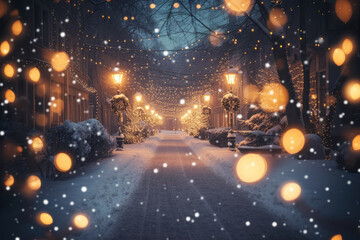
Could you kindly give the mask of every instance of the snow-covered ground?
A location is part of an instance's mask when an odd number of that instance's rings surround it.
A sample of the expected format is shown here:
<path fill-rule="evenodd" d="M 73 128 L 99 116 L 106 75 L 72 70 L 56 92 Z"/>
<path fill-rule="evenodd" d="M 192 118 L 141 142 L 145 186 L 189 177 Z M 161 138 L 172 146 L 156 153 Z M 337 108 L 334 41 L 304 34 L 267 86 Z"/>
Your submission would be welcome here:
<path fill-rule="evenodd" d="M 81 237 L 83 239 L 92 239 L 97 238 L 108 229 L 111 224 L 113 218 L 128 199 L 131 194 L 137 186 L 152 156 L 158 141 L 157 137 L 152 137 L 141 144 L 125 145 L 125 151 L 118 152 L 114 152 L 110 158 L 102 160 L 86 165 L 77 171 L 77 173 L 64 179 L 53 181 L 45 178 L 41 178 L 42 184 L 41 190 L 37 194 L 31 198 L 27 199 L 20 193 L 11 189 L 7 193 L 13 195 L 13 200 L 6 206 L 0 207 L 0 220 L 1 224 L 0 233 L 0 239 L 33 239 L 44 235 L 46 231 L 51 230 L 51 233 L 47 232 L 48 240 L 52 237 L 59 239 L 60 237 L 67 236 L 71 239 Z M 72 227 L 72 219 L 75 213 L 83 213 L 88 216 L 90 221 L 89 226 L 85 231 L 78 231 Z M 40 227 L 35 220 L 36 214 L 45 210 L 53 216 L 54 224 L 50 227 Z"/>
<path fill-rule="evenodd" d="M 300 231 L 311 239 L 327 239 L 336 234 L 342 234 L 343 239 L 360 239 L 360 174 L 349 173 L 345 171 L 338 169 L 335 161 L 319 160 L 297 160 L 288 155 L 274 155 L 268 154 L 262 155 L 266 158 L 268 165 L 268 171 L 264 179 L 257 183 L 253 184 L 247 184 L 240 182 L 235 173 L 236 164 L 242 154 L 232 152 L 224 148 L 218 148 L 211 145 L 206 141 L 199 140 L 192 137 L 187 136 L 186 141 L 197 156 L 214 172 L 230 183 L 242 189 L 253 201 L 261 203 L 276 215 L 285 217 L 289 224 Z M 302 192 L 300 197 L 295 203 L 288 203 L 283 201 L 280 196 L 280 189 L 282 185 L 290 180 L 296 182 L 301 186 Z"/>

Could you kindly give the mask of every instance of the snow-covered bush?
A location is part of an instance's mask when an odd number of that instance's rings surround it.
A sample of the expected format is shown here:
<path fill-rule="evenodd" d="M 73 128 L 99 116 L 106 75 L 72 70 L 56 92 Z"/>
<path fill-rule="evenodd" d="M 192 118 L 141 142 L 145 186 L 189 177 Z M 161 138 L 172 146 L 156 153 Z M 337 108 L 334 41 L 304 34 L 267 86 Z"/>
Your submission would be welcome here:
<path fill-rule="evenodd" d="M 244 137 L 246 138 L 237 145 L 239 146 L 250 146 L 257 147 L 262 146 L 267 144 L 265 136 L 265 132 L 261 131 L 251 131 L 249 132 L 245 132 L 240 135 L 246 136 Z"/>
<path fill-rule="evenodd" d="M 339 152 L 336 157 L 336 161 L 339 167 L 347 170 L 351 172 L 359 172 L 360 166 L 360 151 L 354 151 L 352 148 L 351 144 L 349 142 L 345 142 L 338 148 Z"/>
<path fill-rule="evenodd" d="M 225 128 L 216 128 L 205 131 L 207 133 L 209 140 L 209 142 L 213 145 L 221 147 L 228 147 L 228 140 L 227 136 L 229 131 L 229 129 Z"/>
<path fill-rule="evenodd" d="M 47 130 L 45 137 L 47 146 L 47 153 L 50 157 L 55 155 L 60 152 L 66 152 L 72 157 L 76 164 L 79 164 L 83 162 L 92 161 L 108 156 L 116 147 L 116 142 L 114 138 L 110 136 L 100 122 L 94 119 L 90 119 L 86 121 L 77 123 L 67 120 L 61 125 L 56 126 Z"/>
<path fill-rule="evenodd" d="M 268 113 L 260 111 L 252 116 L 247 120 L 238 120 L 241 127 L 246 129 L 253 130 L 258 130 L 266 132 L 277 125 L 280 124 L 280 121 L 284 114 L 282 113 Z M 282 126 L 282 128 L 286 127 L 287 126 Z M 283 123 L 285 122 L 284 120 Z"/>

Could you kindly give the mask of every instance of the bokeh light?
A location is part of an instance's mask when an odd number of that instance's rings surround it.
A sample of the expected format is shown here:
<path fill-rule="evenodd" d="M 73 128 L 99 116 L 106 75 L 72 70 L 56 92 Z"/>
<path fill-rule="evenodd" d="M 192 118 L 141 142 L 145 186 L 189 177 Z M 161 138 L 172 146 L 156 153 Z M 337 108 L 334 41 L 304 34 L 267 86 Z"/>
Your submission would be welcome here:
<path fill-rule="evenodd" d="M 346 23 L 351 19 L 352 15 L 352 8 L 351 3 L 347 0 L 336 0 L 335 6 L 335 10 L 336 14 L 341 21 L 345 23 Z"/>
<path fill-rule="evenodd" d="M 62 99 L 58 98 L 59 99 L 54 99 L 56 100 L 52 101 L 51 106 L 51 110 L 56 113 L 61 114 L 64 108 L 64 101 Z"/>
<path fill-rule="evenodd" d="M 58 72 L 61 72 L 65 70 L 68 66 L 70 62 L 70 60 L 68 54 L 65 52 L 59 52 L 54 54 L 51 60 L 51 64 L 53 69 Z"/>
<path fill-rule="evenodd" d="M 53 223 L 53 219 L 51 215 L 50 214 L 46 212 L 43 212 L 38 215 L 38 219 L 40 223 L 41 224 L 47 226 L 52 224 Z"/>
<path fill-rule="evenodd" d="M 21 34 L 23 29 L 22 22 L 20 20 L 16 20 L 12 25 L 12 33 L 16 36 L 17 36 Z"/>
<path fill-rule="evenodd" d="M 344 51 L 340 48 L 336 48 L 333 52 L 332 57 L 333 60 L 336 65 L 339 66 L 343 65 L 346 59 L 346 56 Z"/>
<path fill-rule="evenodd" d="M 267 163 L 265 159 L 261 155 L 257 154 L 247 154 L 243 156 L 239 159 L 239 160 L 236 167 L 236 171 L 237 175 L 241 181 L 248 183 L 254 183 L 262 179 L 265 175 L 267 171 Z"/>
<path fill-rule="evenodd" d="M 293 201 L 297 199 L 301 194 L 301 189 L 300 185 L 295 182 L 289 182 L 285 184 L 284 184 L 281 189 L 281 196 L 283 200 L 288 201 Z"/>
<path fill-rule="evenodd" d="M 8 174 L 5 175 L 4 185 L 8 187 L 10 187 L 14 184 L 15 180 L 13 176 L 14 175 Z"/>
<path fill-rule="evenodd" d="M 291 154 L 295 154 L 301 151 L 303 148 L 305 144 L 305 137 L 303 133 L 299 129 L 293 128 L 288 130 L 283 134 L 282 139 L 282 144 L 284 148 L 287 152 Z"/>
<path fill-rule="evenodd" d="M 32 175 L 28 177 L 26 182 L 27 186 L 30 190 L 36 191 L 40 189 L 41 185 L 41 181 L 39 177 L 35 175 Z"/>
<path fill-rule="evenodd" d="M 15 102 L 16 96 L 14 92 L 10 89 L 8 89 L 7 91 L 6 89 L 5 95 L 5 99 L 10 103 L 11 103 Z"/>
<path fill-rule="evenodd" d="M 253 6 L 253 1 L 251 0 L 226 0 L 224 1 L 226 8 L 230 14 L 237 15 L 242 15 L 245 13 L 246 13 L 250 12 Z"/>
<path fill-rule="evenodd" d="M 354 45 L 352 41 L 348 38 L 344 39 L 344 40 L 342 44 L 342 49 L 346 55 L 348 55 L 353 51 L 354 47 Z"/>
<path fill-rule="evenodd" d="M 152 8 L 153 10 L 156 6 L 156 4 L 152 3 L 150 5 L 151 10 Z"/>
<path fill-rule="evenodd" d="M 200 4 L 196 4 L 196 8 L 199 9 L 201 9 L 201 5 Z"/>
<path fill-rule="evenodd" d="M 353 150 L 358 151 L 360 150 L 360 135 L 356 135 L 353 139 L 352 142 L 352 146 Z"/>
<path fill-rule="evenodd" d="M 10 47 L 11 49 L 9 42 L 7 41 L 3 41 L 0 46 L 0 52 L 2 56 L 6 56 L 10 51 Z"/>
<path fill-rule="evenodd" d="M 32 139 L 32 145 L 31 145 L 33 150 L 36 152 L 39 152 L 43 149 L 44 145 L 43 140 L 39 137 L 34 137 L 36 138 Z"/>
<path fill-rule="evenodd" d="M 332 240 L 342 240 L 343 239 L 341 234 L 336 234 L 338 235 L 334 235 L 331 239 Z"/>
<path fill-rule="evenodd" d="M 251 104 L 256 103 L 258 99 L 259 95 L 259 89 L 256 85 L 250 84 L 248 85 L 246 85 L 243 90 L 243 95 L 246 102 L 246 103 Z"/>
<path fill-rule="evenodd" d="M 73 218 L 73 222 L 75 226 L 76 227 L 82 229 L 87 227 L 89 223 L 88 217 L 83 214 L 78 214 Z"/>
<path fill-rule="evenodd" d="M 285 13 L 279 8 L 274 8 L 270 11 L 269 16 L 268 27 L 272 30 L 277 30 L 282 28 L 286 25 L 287 21 L 287 17 Z"/>
<path fill-rule="evenodd" d="M 41 75 L 39 69 L 36 67 L 34 67 L 30 69 L 28 75 L 30 80 L 34 82 L 38 82 L 40 78 Z"/>
<path fill-rule="evenodd" d="M 276 83 L 271 83 L 264 86 L 260 94 L 260 106 L 264 111 L 269 112 L 275 112 L 279 111 L 284 110 L 289 100 L 289 96 L 287 91 L 285 87 L 283 85 Z"/>
<path fill-rule="evenodd" d="M 48 121 L 47 120 L 47 116 L 44 114 L 39 113 L 41 114 L 36 114 L 35 120 L 36 124 L 37 125 L 43 127 L 45 127 L 46 126 Z"/>
<path fill-rule="evenodd" d="M 354 79 L 356 80 L 351 80 L 346 83 L 343 88 L 343 97 L 351 103 L 355 104 L 360 102 L 360 80 Z"/>
<path fill-rule="evenodd" d="M 54 161 L 54 165 L 57 170 L 61 172 L 66 172 L 70 170 L 72 166 L 72 160 L 68 154 L 64 153 L 58 153 L 55 157 Z"/>
<path fill-rule="evenodd" d="M 174 8 L 178 8 L 180 6 L 178 2 L 175 2 L 173 5 Z"/>
<path fill-rule="evenodd" d="M 13 78 L 15 74 L 15 70 L 13 66 L 10 64 L 6 64 L 3 69 L 3 74 L 8 78 Z"/>

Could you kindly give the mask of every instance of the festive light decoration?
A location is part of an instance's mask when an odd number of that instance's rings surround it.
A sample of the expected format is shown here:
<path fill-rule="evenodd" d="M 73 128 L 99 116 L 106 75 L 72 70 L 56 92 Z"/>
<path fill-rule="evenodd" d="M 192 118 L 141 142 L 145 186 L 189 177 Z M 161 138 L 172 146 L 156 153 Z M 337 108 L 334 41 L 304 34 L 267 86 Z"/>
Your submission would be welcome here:
<path fill-rule="evenodd" d="M 58 52 L 54 54 L 51 60 L 51 64 L 53 69 L 58 72 L 62 72 L 62 71 L 66 70 L 69 65 L 70 61 L 68 54 L 65 52 Z"/>
<path fill-rule="evenodd" d="M 5 56 L 9 53 L 11 48 L 9 42 L 7 41 L 3 41 L 0 46 L 0 50 L 1 56 Z"/>
<path fill-rule="evenodd" d="M 17 36 L 21 34 L 23 29 L 22 22 L 20 20 L 16 20 L 12 25 L 12 33 L 16 36 Z"/>
<path fill-rule="evenodd" d="M 10 89 L 8 89 L 7 91 L 6 89 L 5 95 L 5 99 L 10 103 L 11 103 L 15 102 L 16 96 L 14 92 Z"/>
<path fill-rule="evenodd" d="M 295 182 L 289 182 L 285 184 L 281 187 L 281 195 L 282 199 L 288 202 L 290 201 L 294 201 L 294 200 L 298 199 L 301 194 L 301 189 L 300 185 Z"/>
<path fill-rule="evenodd" d="M 236 166 L 236 172 L 239 179 L 244 182 L 249 183 L 254 183 L 260 181 L 265 175 L 267 171 L 267 163 L 265 159 L 265 158 L 258 154 L 254 154 L 250 153 L 252 154 L 247 154 L 241 157 L 238 162 Z"/>
<path fill-rule="evenodd" d="M 36 67 L 34 67 L 30 69 L 28 75 L 30 80 L 34 82 L 38 82 L 40 78 L 41 75 L 39 69 Z"/>
<path fill-rule="evenodd" d="M 354 151 L 359 151 L 360 149 L 360 135 L 357 135 L 353 138 L 352 143 L 352 147 Z"/>
<path fill-rule="evenodd" d="M 335 12 L 338 17 L 342 22 L 346 23 L 351 19 L 353 10 L 352 11 L 352 7 L 350 1 L 346 0 L 336 0 L 335 7 Z"/>
<path fill-rule="evenodd" d="M 53 223 L 53 219 L 51 215 L 50 214 L 46 212 L 43 212 L 38 215 L 38 220 L 40 224 L 47 226 L 51 225 Z"/>
<path fill-rule="evenodd" d="M 10 64 L 6 64 L 4 67 L 3 71 L 4 75 L 8 78 L 13 78 L 15 74 L 15 70 L 13 66 Z"/>
<path fill-rule="evenodd" d="M 35 175 L 32 175 L 28 177 L 26 182 L 27 186 L 30 190 L 35 191 L 39 190 L 41 186 L 41 181 L 39 177 Z"/>
<path fill-rule="evenodd" d="M 73 162 L 69 155 L 65 153 L 59 153 L 55 156 L 54 161 L 54 165 L 57 170 L 61 172 L 66 172 L 70 170 L 72 168 Z"/>
<path fill-rule="evenodd" d="M 83 229 L 87 227 L 89 223 L 88 217 L 83 214 L 78 214 L 74 216 L 73 221 L 74 226 L 80 229 Z"/>
<path fill-rule="evenodd" d="M 230 14 L 237 15 L 242 15 L 245 13 L 250 12 L 253 6 L 253 1 L 251 0 L 224 0 L 225 5 Z"/>
<path fill-rule="evenodd" d="M 305 144 L 305 136 L 299 129 L 293 128 L 288 130 L 283 134 L 281 141 L 284 148 L 287 152 L 291 154 L 295 154 L 301 151 Z"/>
<path fill-rule="evenodd" d="M 343 65 L 346 59 L 346 56 L 344 52 L 341 48 L 337 48 L 333 51 L 332 58 L 334 63 L 338 66 L 339 66 Z"/>
<path fill-rule="evenodd" d="M 8 187 L 10 187 L 14 184 L 15 180 L 13 176 L 14 175 L 8 174 L 6 174 L 5 177 L 4 185 Z"/>
<path fill-rule="evenodd" d="M 354 47 L 354 45 L 352 41 L 348 38 L 344 39 L 344 40 L 342 44 L 342 49 L 346 55 L 348 55 L 353 51 Z"/>
<path fill-rule="evenodd" d="M 36 152 L 38 152 L 42 151 L 42 150 L 44 146 L 44 144 L 41 138 L 37 137 L 36 136 L 33 140 L 32 138 L 32 145 L 31 143 L 32 149 Z"/>
<path fill-rule="evenodd" d="M 289 100 L 289 96 L 287 91 L 285 87 L 281 84 L 275 83 L 271 83 L 264 86 L 259 96 L 260 106 L 264 111 L 269 112 L 275 112 L 279 111 L 284 110 Z"/>
<path fill-rule="evenodd" d="M 353 104 L 356 104 L 360 102 L 360 80 L 354 79 L 355 80 L 351 80 L 346 83 L 343 88 L 343 95 L 346 100 Z"/>

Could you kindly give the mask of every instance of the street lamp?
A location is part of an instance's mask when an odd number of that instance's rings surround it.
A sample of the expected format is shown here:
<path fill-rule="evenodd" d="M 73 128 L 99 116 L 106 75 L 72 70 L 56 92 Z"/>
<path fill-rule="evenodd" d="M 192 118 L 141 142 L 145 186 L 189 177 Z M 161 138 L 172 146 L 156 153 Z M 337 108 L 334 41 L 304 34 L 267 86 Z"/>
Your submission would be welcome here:
<path fill-rule="evenodd" d="M 236 79 L 238 72 L 236 69 L 231 67 L 227 72 L 225 75 L 226 77 L 227 83 L 230 87 L 230 93 L 232 93 L 232 88 L 235 84 Z"/>
<path fill-rule="evenodd" d="M 204 95 L 204 101 L 205 103 L 209 103 L 211 96 L 212 95 L 208 92 L 207 91 Z"/>
<path fill-rule="evenodd" d="M 117 90 L 119 94 L 120 92 L 120 88 L 122 81 L 123 77 L 123 73 L 113 73 L 112 76 L 112 78 L 114 82 L 117 87 Z"/>
<path fill-rule="evenodd" d="M 138 92 L 138 93 L 135 94 L 135 98 L 138 103 L 141 102 L 142 98 L 142 94 Z"/>

